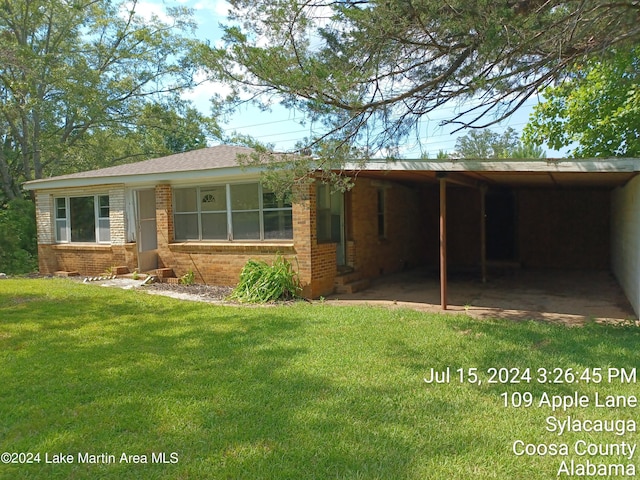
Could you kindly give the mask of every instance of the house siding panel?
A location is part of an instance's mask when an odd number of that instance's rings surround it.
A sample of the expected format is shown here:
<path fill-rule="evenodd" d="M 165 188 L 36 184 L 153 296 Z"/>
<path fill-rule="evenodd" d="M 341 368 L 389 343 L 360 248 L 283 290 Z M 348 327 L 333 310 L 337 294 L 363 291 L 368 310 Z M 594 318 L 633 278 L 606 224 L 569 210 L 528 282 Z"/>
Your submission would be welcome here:
<path fill-rule="evenodd" d="M 612 194 L 611 216 L 612 220 L 611 241 L 612 269 L 626 295 L 635 311 L 636 315 L 640 316 L 640 176 L 637 176 L 625 186 L 618 188 Z"/>
<path fill-rule="evenodd" d="M 51 194 L 38 192 L 35 199 L 37 231 L 37 238 L 38 244 L 50 244 L 55 243 L 53 220 L 53 198 Z"/>
<path fill-rule="evenodd" d="M 109 210 L 110 232 L 111 244 L 123 246 L 126 242 L 125 204 L 125 195 L 123 187 L 119 187 L 115 188 L 110 188 L 108 192 L 109 196 Z"/>

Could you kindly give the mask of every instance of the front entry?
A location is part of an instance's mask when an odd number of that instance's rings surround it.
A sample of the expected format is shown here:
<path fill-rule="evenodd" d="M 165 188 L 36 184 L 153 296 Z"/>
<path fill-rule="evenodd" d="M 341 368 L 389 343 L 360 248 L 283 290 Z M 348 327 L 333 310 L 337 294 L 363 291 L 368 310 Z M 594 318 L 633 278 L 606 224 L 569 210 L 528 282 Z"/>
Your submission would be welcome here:
<path fill-rule="evenodd" d="M 317 238 L 319 243 L 331 242 L 336 244 L 336 258 L 337 266 L 344 266 L 346 263 L 345 218 L 345 209 L 344 194 L 341 192 L 332 192 L 329 185 L 318 183 L 316 191 L 316 206 Z"/>
<path fill-rule="evenodd" d="M 513 191 L 509 189 L 488 190 L 486 197 L 486 256 L 488 260 L 499 261 L 515 261 L 517 256 L 516 239 L 516 199 Z"/>
<path fill-rule="evenodd" d="M 136 190 L 136 207 L 137 221 L 136 226 L 137 236 L 138 272 L 145 272 L 156 269 L 158 265 L 157 256 L 157 235 L 156 214 L 155 193 L 155 189 Z"/>

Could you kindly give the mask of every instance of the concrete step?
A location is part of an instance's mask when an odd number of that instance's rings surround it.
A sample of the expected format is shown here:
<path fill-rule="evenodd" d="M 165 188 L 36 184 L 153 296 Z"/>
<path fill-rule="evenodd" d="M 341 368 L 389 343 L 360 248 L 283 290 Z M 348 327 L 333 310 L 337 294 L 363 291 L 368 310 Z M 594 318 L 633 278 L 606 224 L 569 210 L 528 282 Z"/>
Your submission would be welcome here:
<path fill-rule="evenodd" d="M 171 278 L 175 278 L 176 277 L 174 272 L 172 268 L 160 268 L 156 269 L 155 274 L 161 282 L 165 279 Z"/>
<path fill-rule="evenodd" d="M 77 271 L 56 271 L 55 273 L 54 271 L 54 276 L 59 277 L 68 277 L 79 276 L 79 272 Z"/>
<path fill-rule="evenodd" d="M 348 273 L 342 274 L 335 277 L 334 284 L 336 287 L 341 286 L 361 280 L 362 275 L 359 271 L 353 271 Z"/>
<path fill-rule="evenodd" d="M 335 288 L 335 293 L 339 294 L 343 293 L 350 294 L 366 289 L 370 286 L 370 279 L 360 279 L 346 284 L 336 285 Z"/>

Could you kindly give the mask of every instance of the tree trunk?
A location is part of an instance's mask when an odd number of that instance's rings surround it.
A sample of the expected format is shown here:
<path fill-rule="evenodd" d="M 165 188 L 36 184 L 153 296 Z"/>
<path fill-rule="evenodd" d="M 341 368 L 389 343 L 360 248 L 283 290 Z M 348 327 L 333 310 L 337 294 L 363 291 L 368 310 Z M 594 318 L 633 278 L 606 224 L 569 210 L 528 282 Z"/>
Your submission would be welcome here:
<path fill-rule="evenodd" d="M 6 158 L 1 148 L 0 149 L 0 179 L 2 187 L 2 190 L 7 200 L 12 200 L 16 198 L 16 193 L 14 187 L 14 183 L 11 175 L 9 171 L 9 167 L 7 163 Z"/>

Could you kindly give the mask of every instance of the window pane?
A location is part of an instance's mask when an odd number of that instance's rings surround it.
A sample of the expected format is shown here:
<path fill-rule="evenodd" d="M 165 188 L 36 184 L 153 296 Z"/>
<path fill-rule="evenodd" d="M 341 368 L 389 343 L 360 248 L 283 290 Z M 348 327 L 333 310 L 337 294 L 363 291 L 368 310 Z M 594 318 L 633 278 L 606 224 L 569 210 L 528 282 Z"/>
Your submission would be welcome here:
<path fill-rule="evenodd" d="M 137 190 L 137 207 L 140 221 L 147 220 L 151 221 L 151 220 L 155 221 L 156 215 L 156 211 L 155 194 L 154 190 L 149 189 Z"/>
<path fill-rule="evenodd" d="M 235 185 L 231 185 L 231 192 L 232 210 L 250 210 L 259 208 L 258 193 L 258 183 L 253 184 Z"/>
<path fill-rule="evenodd" d="M 102 218 L 98 220 L 99 229 L 98 233 L 100 242 L 110 242 L 110 223 L 109 218 Z"/>
<path fill-rule="evenodd" d="M 176 212 L 197 212 L 197 196 L 195 188 L 189 188 L 187 189 L 178 189 L 174 190 L 175 206 Z"/>
<path fill-rule="evenodd" d="M 338 243 L 341 241 L 341 215 L 331 215 L 331 241 Z"/>
<path fill-rule="evenodd" d="M 292 205 L 290 200 L 291 194 L 285 194 L 280 200 L 274 192 L 267 190 L 263 188 L 263 208 L 267 209 L 276 208 L 290 208 Z"/>
<path fill-rule="evenodd" d="M 328 185 L 324 185 L 318 184 L 316 190 L 317 195 L 316 200 L 317 238 L 318 242 L 340 242 L 342 231 L 342 221 L 344 206 L 344 198 L 343 194 L 339 192 L 331 193 Z"/>
<path fill-rule="evenodd" d="M 225 186 L 218 186 L 214 187 L 200 188 L 201 210 L 204 211 L 225 211 L 227 203 L 226 200 L 226 190 Z"/>
<path fill-rule="evenodd" d="M 202 214 L 202 238 L 212 240 L 228 240 L 227 229 L 227 217 L 226 212 L 222 213 L 210 213 Z"/>
<path fill-rule="evenodd" d="M 71 242 L 95 242 L 95 221 L 94 198 L 92 195 L 91 197 L 73 197 L 69 199 L 71 230 Z"/>
<path fill-rule="evenodd" d="M 109 216 L 109 196 L 105 195 L 106 196 L 100 196 L 98 197 L 99 203 L 99 217 L 104 218 L 108 218 Z"/>
<path fill-rule="evenodd" d="M 326 209 L 318 210 L 316 216 L 317 220 L 317 242 L 329 242 L 331 239 L 331 218 L 330 211 Z"/>
<path fill-rule="evenodd" d="M 59 219 L 66 219 L 66 205 L 65 198 L 57 198 L 56 201 L 56 218 Z"/>
<path fill-rule="evenodd" d="M 57 241 L 62 242 L 68 242 L 66 223 L 66 220 L 62 219 L 59 219 L 55 221 L 56 227 L 56 237 Z"/>
<path fill-rule="evenodd" d="M 235 240 L 246 239 L 260 239 L 259 212 L 244 212 L 242 213 L 233 213 L 232 217 L 233 233 L 233 237 Z"/>
<path fill-rule="evenodd" d="M 323 209 L 331 207 L 330 198 L 330 190 L 328 185 L 324 184 L 317 184 L 316 192 L 317 196 L 316 202 L 317 208 L 321 208 Z"/>
<path fill-rule="evenodd" d="M 178 214 L 174 215 L 174 228 L 176 240 L 195 240 L 199 239 L 198 230 L 198 216 L 195 214 Z"/>
<path fill-rule="evenodd" d="M 289 210 L 283 210 L 281 211 L 274 211 L 264 212 L 264 239 L 293 239 L 292 216 L 292 212 Z"/>

